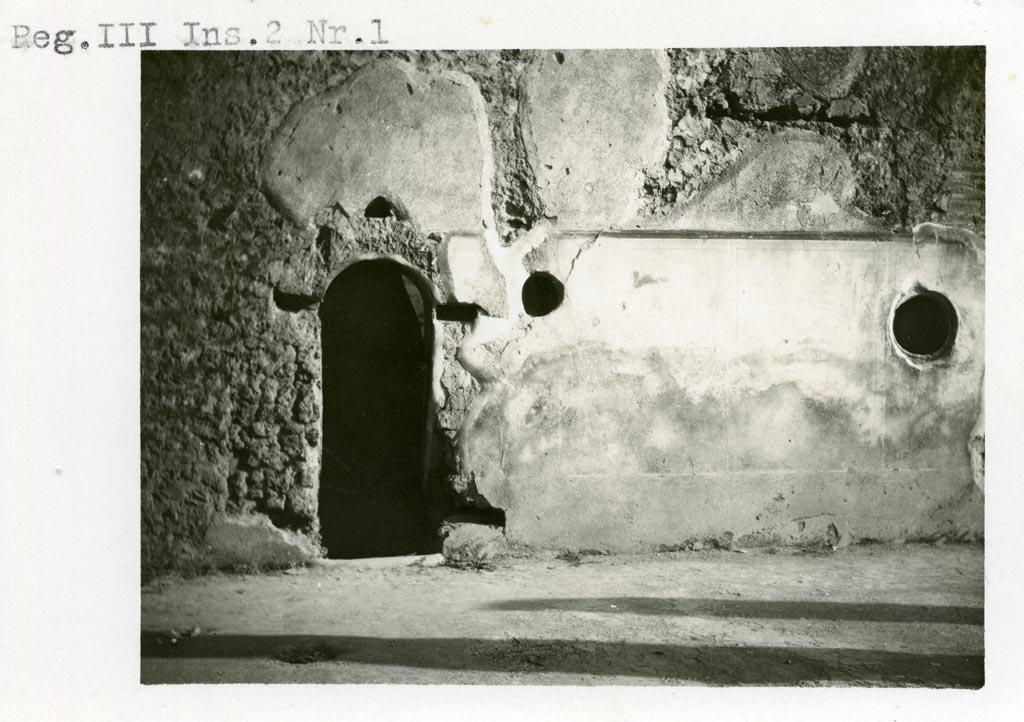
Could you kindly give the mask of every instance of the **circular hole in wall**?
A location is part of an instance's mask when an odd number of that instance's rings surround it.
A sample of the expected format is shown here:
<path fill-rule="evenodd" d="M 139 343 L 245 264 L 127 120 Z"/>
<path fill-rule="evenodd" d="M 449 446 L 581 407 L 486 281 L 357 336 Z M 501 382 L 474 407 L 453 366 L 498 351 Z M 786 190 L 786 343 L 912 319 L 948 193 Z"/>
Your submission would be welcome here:
<path fill-rule="evenodd" d="M 954 343 L 958 328 L 957 314 L 952 304 L 945 295 L 932 291 L 922 291 L 911 296 L 900 302 L 894 311 L 891 330 L 893 339 L 900 350 L 914 358 L 928 360 L 936 359 L 948 354 Z"/>
<path fill-rule="evenodd" d="M 564 288 L 563 283 L 548 272 L 535 272 L 530 275 L 522 287 L 522 299 L 524 310 L 531 316 L 537 317 L 547 315 L 559 307 L 564 299 Z"/>

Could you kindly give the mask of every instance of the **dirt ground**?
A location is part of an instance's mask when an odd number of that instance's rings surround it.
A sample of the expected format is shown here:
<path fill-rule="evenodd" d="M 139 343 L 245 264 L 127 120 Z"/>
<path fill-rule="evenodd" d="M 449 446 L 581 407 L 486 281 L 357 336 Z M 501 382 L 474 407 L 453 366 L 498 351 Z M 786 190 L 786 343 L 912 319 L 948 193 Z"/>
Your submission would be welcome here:
<path fill-rule="evenodd" d="M 375 567 L 372 563 L 319 566 L 255 575 L 216 575 L 192 579 L 162 578 L 145 585 L 142 597 L 141 679 L 143 683 L 248 683 L 439 684 L 920 686 L 977 688 L 984 684 L 983 548 L 976 545 L 855 546 L 829 554 L 777 550 L 678 552 L 641 556 L 545 557 L 509 560 L 490 572 L 437 566 Z"/>

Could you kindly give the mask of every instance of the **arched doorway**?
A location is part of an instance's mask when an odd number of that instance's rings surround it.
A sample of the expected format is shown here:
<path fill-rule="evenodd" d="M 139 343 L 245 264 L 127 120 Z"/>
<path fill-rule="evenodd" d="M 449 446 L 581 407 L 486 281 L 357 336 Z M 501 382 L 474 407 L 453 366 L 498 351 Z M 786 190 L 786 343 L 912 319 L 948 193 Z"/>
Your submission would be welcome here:
<path fill-rule="evenodd" d="M 423 488 L 427 422 L 431 386 L 432 310 L 430 295 L 422 293 L 403 265 L 385 258 L 358 262 L 345 269 L 330 285 L 321 306 L 323 389 L 323 438 L 319 512 L 323 542 L 329 558 L 355 558 L 431 552 L 437 543 L 427 526 Z"/>

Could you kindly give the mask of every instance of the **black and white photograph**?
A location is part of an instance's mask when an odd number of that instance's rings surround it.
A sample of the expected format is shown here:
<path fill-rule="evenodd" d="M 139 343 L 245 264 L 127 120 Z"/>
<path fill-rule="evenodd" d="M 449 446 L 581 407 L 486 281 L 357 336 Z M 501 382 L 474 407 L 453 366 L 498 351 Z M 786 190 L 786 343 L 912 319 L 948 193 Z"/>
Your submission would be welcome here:
<path fill-rule="evenodd" d="M 276 53 L 142 52 L 141 203 L 142 681 L 469 684 L 709 684 L 979 687 L 983 684 L 985 125 L 983 46 Z"/>
<path fill-rule="evenodd" d="M 0 566 L 0 719 L 274 719 L 332 715 L 354 720 L 826 719 L 830 721 L 1011 719 L 1019 673 L 1019 519 L 1024 510 L 1020 315 L 1024 164 L 1024 9 L 1006 0 L 866 0 L 827 7 L 809 0 L 550 3 L 227 0 L 147 9 L 128 1 L 13 0 L 1 25 L 4 238 L 0 244 L 0 417 L 5 495 Z"/>

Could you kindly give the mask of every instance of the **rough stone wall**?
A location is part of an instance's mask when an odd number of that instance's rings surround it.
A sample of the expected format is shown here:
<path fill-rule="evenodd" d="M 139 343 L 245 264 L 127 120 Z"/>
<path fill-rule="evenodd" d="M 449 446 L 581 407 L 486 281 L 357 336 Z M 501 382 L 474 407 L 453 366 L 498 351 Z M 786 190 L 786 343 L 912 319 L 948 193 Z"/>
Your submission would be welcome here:
<path fill-rule="evenodd" d="M 361 59 L 298 54 L 271 55 L 146 53 L 142 54 L 141 283 L 142 563 L 146 571 L 203 564 L 205 536 L 216 512 L 257 510 L 266 514 L 280 526 L 313 531 L 316 478 L 308 475 L 307 455 L 319 440 L 315 395 L 299 392 L 319 375 L 318 350 L 307 341 L 313 331 L 304 320 L 279 313 L 274 304 L 273 268 L 307 244 L 269 205 L 257 178 L 261 150 L 292 104 L 351 72 Z"/>
<path fill-rule="evenodd" d="M 256 513 L 314 543 L 317 537 L 316 498 L 320 426 L 319 325 L 314 304 L 335 272 L 356 256 L 394 255 L 403 258 L 435 281 L 437 236 L 428 238 L 418 226 L 401 219 L 364 219 L 361 207 L 349 216 L 343 207 L 321 207 L 305 228 L 274 209 L 259 172 L 271 139 L 296 104 L 338 86 L 364 64 L 384 58 L 442 68 L 453 64 L 454 53 L 444 57 L 431 53 L 143 53 L 142 54 L 141 281 L 142 564 L 144 571 L 205 568 L 224 555 L 207 543 L 212 527 L 218 539 L 251 550 L 252 526 L 243 516 Z M 443 334 L 447 365 L 439 383 L 452 386 L 439 410 L 435 477 L 446 478 L 457 462 L 451 447 L 475 382 L 452 361 L 462 329 L 447 329 Z M 458 64 L 472 63 L 483 76 L 499 61 L 500 53 L 458 56 Z M 239 524 L 224 529 L 224 515 L 242 515 Z"/>
<path fill-rule="evenodd" d="M 984 233 L 984 49 L 969 47 L 920 47 L 912 48 L 820 48 L 717 50 L 669 50 L 673 79 L 668 95 L 674 128 L 664 170 L 650 175 L 646 186 L 652 215 L 670 214 L 676 206 L 690 203 L 731 169 L 758 142 L 784 131 L 804 130 L 838 143 L 849 157 L 854 176 L 852 205 L 888 229 L 904 229 L 923 221 L 935 221 Z"/>
<path fill-rule="evenodd" d="M 598 228 L 605 224 L 672 228 L 724 215 L 715 183 L 732 183 L 730 209 L 741 223 L 756 217 L 777 229 L 904 228 L 926 219 L 984 232 L 984 53 L 971 47 L 849 50 L 685 50 L 621 53 L 615 63 L 581 62 L 577 51 L 505 51 L 353 53 L 146 53 L 142 54 L 141 280 L 142 564 L 147 572 L 212 564 L 208 538 L 225 538 L 224 519 L 262 513 L 278 528 L 315 544 L 320 412 L 318 297 L 339 268 L 354 257 L 395 254 L 420 270 L 444 300 L 460 299 L 445 268 L 444 232 L 484 230 L 508 250 L 541 221 Z M 402 197 L 401 174 L 373 189 L 375 166 L 350 167 L 320 183 L 318 194 L 299 193 L 303 213 L 288 212 L 288 199 L 265 180 L 270 148 L 298 104 L 333 96 L 364 64 L 398 63 L 411 79 L 408 95 L 443 91 L 453 81 L 469 95 L 482 152 L 470 192 L 483 200 L 477 229 L 445 225 L 443 203 L 420 209 L 423 198 Z M 443 323 L 434 478 L 471 497 L 452 449 L 478 384 L 456 359 L 467 328 Z M 602 123 L 579 125 L 573 116 L 547 117 L 541 89 L 529 89 L 530 78 L 563 71 L 565 87 L 591 88 L 605 64 L 632 79 L 604 85 L 604 95 L 574 98 Z M 635 157 L 614 148 L 596 165 L 538 147 L 537 128 L 560 128 L 578 144 L 627 127 L 638 135 L 629 144 L 647 149 Z M 613 184 L 622 213 L 592 218 L 595 180 Z M 395 218 L 364 218 L 360 205 L 375 193 L 395 202 Z M 499 294 L 480 288 L 485 314 L 504 316 Z M 431 188 L 429 164 L 415 167 L 418 189 Z M 792 166 L 793 148 L 799 148 L 815 173 Z M 360 177 L 362 184 L 339 195 L 338 182 Z M 452 110 L 448 100 L 429 106 L 435 116 Z M 435 208 L 441 224 L 425 222 Z M 756 162 L 773 173 L 750 172 Z M 344 118 L 366 105 L 355 101 Z M 481 257 L 501 256 L 494 247 Z"/>

